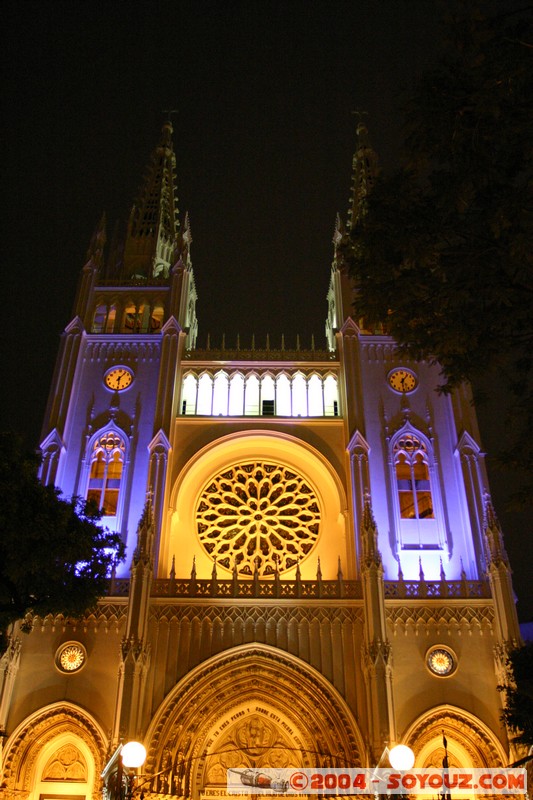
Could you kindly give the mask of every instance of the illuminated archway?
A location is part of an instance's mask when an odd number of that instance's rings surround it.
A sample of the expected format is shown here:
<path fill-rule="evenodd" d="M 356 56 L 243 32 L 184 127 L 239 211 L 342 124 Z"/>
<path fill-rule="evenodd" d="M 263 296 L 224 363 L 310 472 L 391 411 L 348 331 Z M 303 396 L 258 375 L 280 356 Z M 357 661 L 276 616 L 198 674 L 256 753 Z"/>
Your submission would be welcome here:
<path fill-rule="evenodd" d="M 503 766 L 507 764 L 507 755 L 501 743 L 492 730 L 478 718 L 461 708 L 446 705 L 429 710 L 414 722 L 403 737 L 403 741 L 413 749 L 416 759 L 415 766 L 441 768 L 444 755 L 443 735 L 446 737 L 450 766 L 461 768 L 478 768 Z"/>
<path fill-rule="evenodd" d="M 79 795 L 97 800 L 100 796 L 99 777 L 103 768 L 108 744 L 105 735 L 94 719 L 79 708 L 69 704 L 58 703 L 40 710 L 25 720 L 12 734 L 5 745 L 3 781 L 6 791 L 32 799 L 37 798 L 45 791 L 59 798 Z"/>
<path fill-rule="evenodd" d="M 344 700 L 322 675 L 296 658 L 268 646 L 255 643 L 235 648 L 211 659 L 192 671 L 174 688 L 155 717 L 146 738 L 148 753 L 146 773 L 158 776 L 150 787 L 151 791 L 197 797 L 208 787 L 221 789 L 226 783 L 226 769 L 233 767 L 279 767 L 360 766 L 365 762 L 364 744 L 356 723 Z"/>

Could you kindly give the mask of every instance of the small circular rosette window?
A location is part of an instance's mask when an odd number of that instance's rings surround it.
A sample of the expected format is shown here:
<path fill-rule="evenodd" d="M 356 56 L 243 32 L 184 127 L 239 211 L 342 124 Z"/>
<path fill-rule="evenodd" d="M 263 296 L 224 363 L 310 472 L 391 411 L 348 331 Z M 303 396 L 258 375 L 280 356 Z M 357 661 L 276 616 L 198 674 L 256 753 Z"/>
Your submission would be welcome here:
<path fill-rule="evenodd" d="M 292 568 L 311 552 L 319 536 L 320 510 L 316 493 L 308 481 L 293 468 L 260 460 L 237 464 L 226 469 L 211 479 L 201 492 L 196 513 L 197 536 L 207 552 L 222 567 L 236 570 L 243 575 L 253 575 L 256 569 L 259 575 L 272 575 L 277 570 L 281 573 Z"/>
<path fill-rule="evenodd" d="M 448 677 L 454 673 L 457 667 L 457 658 L 451 649 L 440 644 L 429 649 L 426 655 L 426 665 L 431 673 L 439 677 Z"/>
<path fill-rule="evenodd" d="M 77 672 L 85 665 L 87 658 L 87 654 L 85 648 L 78 642 L 67 642 L 59 647 L 56 653 L 55 662 L 58 669 L 63 672 L 71 674 Z"/>

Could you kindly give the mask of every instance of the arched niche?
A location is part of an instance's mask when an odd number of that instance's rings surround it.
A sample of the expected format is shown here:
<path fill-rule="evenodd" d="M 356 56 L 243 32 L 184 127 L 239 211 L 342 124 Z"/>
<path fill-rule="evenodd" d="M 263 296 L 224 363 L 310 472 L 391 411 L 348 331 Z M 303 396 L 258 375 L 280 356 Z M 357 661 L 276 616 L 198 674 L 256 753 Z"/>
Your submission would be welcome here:
<path fill-rule="evenodd" d="M 40 710 L 21 723 L 7 741 L 4 752 L 4 788 L 20 797 L 38 797 L 44 794 L 68 798 L 79 796 L 96 800 L 100 798 L 100 775 L 103 770 L 108 743 L 102 730 L 92 717 L 78 707 L 68 704 L 58 703 Z"/>
<path fill-rule="evenodd" d="M 227 768 L 362 766 L 365 762 L 364 745 L 357 724 L 342 697 L 319 673 L 296 658 L 268 646 L 254 643 L 233 649 L 211 659 L 189 673 L 171 692 L 153 719 L 145 741 L 149 752 L 144 772 L 156 776 L 149 788 L 153 792 L 200 798 L 207 791 L 224 789 Z"/>
<path fill-rule="evenodd" d="M 199 541 L 197 512 L 201 494 L 212 479 L 235 465 L 260 461 L 287 466 L 305 479 L 317 498 L 320 511 L 319 534 L 313 547 L 300 564 L 302 579 L 315 579 L 319 557 L 323 579 L 336 579 L 339 556 L 344 576 L 350 578 L 347 555 L 348 544 L 346 534 L 346 495 L 338 475 L 325 458 L 314 448 L 292 436 L 278 432 L 253 431 L 235 433 L 221 438 L 201 449 L 183 468 L 171 490 L 170 513 L 161 548 L 160 577 L 167 577 L 172 563 L 172 557 L 176 556 L 176 570 L 181 569 L 181 578 L 189 573 L 194 559 L 198 579 L 211 577 L 213 560 Z M 219 569 L 219 577 L 231 577 L 231 567 L 225 570 L 222 565 Z M 283 574 L 283 578 L 294 578 L 295 568 Z"/>
<path fill-rule="evenodd" d="M 465 710 L 452 706 L 446 705 L 430 709 L 418 718 L 410 727 L 403 738 L 404 742 L 412 748 L 415 754 L 415 766 L 441 768 L 444 755 L 443 736 L 446 737 L 450 766 L 458 768 L 480 768 L 505 766 L 508 762 L 508 757 L 501 743 L 493 731 L 478 718 Z"/>

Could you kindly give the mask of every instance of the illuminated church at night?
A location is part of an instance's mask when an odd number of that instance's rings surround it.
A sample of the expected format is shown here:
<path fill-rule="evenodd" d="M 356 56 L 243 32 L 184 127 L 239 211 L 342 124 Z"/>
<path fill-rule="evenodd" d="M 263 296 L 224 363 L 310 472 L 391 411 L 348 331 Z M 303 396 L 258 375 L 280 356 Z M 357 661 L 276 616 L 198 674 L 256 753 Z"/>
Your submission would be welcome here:
<path fill-rule="evenodd" d="M 451 767 L 506 766 L 515 756 L 500 718 L 506 654 L 520 639 L 507 556 L 489 495 L 482 448 L 468 385 L 448 396 L 438 394 L 439 366 L 399 358 L 389 336 L 367 330 L 350 315 L 353 290 L 342 259 L 343 243 L 364 207 L 376 160 L 360 126 L 353 164 L 353 186 L 348 219 L 336 225 L 331 273 L 324 267 L 325 349 L 200 349 L 189 222 L 178 220 L 172 126 L 166 122 L 129 220 L 125 240 L 107 242 L 104 222 L 96 229 L 81 276 L 73 315 L 62 335 L 42 436 L 42 481 L 59 485 L 64 495 L 92 497 L 104 511 L 104 524 L 121 534 L 128 550 L 97 609 L 79 622 L 60 617 L 33 620 L 30 634 L 15 633 L 0 666 L 0 729 L 2 733 L 2 797 L 11 800 L 86 800 L 100 798 L 120 743 L 137 739 L 148 749 L 140 780 L 146 800 L 225 798 L 227 768 L 376 766 L 387 748 L 401 742 L 413 748 L 417 766 L 441 766 L 445 734 Z"/>

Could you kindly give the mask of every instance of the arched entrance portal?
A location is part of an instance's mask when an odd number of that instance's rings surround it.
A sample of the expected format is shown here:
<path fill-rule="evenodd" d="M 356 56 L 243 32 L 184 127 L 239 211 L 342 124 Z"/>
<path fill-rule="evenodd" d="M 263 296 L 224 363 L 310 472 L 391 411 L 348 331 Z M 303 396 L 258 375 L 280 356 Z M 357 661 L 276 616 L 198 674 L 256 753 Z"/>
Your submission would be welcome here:
<path fill-rule="evenodd" d="M 153 794 L 198 798 L 223 795 L 226 784 L 226 769 L 231 768 L 346 766 L 361 766 L 364 760 L 362 739 L 354 719 L 340 695 L 320 674 L 299 660 L 275 649 L 253 643 L 234 649 L 212 659 L 192 672 L 176 687 L 154 719 L 147 738 L 148 756 L 145 772 L 155 776 L 149 788 Z"/>
<path fill-rule="evenodd" d="M 444 755 L 443 737 L 446 737 L 449 766 L 456 768 L 479 768 L 504 766 L 508 762 L 506 754 L 494 733 L 477 718 L 465 710 L 446 705 L 432 709 L 415 721 L 406 733 L 405 740 L 412 748 L 415 754 L 417 767 L 441 768 Z"/>
<path fill-rule="evenodd" d="M 105 761 L 107 741 L 97 722 L 81 708 L 67 703 L 58 703 L 40 710 L 25 720 L 14 732 L 5 745 L 1 797 L 25 800 L 36 800 L 40 798 L 97 800 L 101 797 L 100 777 Z"/>

